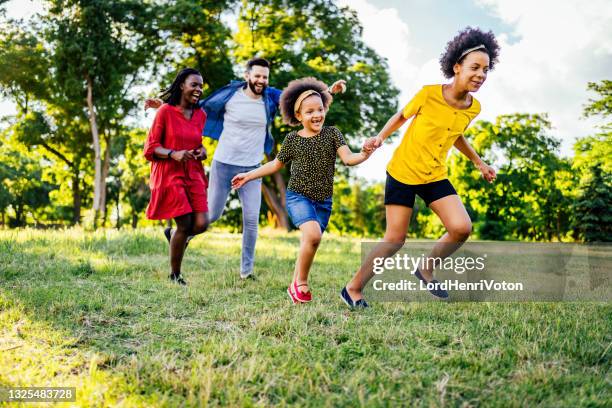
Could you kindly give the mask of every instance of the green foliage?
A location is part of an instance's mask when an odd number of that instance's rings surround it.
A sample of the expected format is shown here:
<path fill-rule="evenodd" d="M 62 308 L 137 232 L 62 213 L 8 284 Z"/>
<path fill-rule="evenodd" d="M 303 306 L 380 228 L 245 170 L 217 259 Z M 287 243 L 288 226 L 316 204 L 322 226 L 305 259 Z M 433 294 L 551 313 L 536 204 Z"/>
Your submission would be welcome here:
<path fill-rule="evenodd" d="M 587 89 L 598 94 L 599 99 L 589 99 L 589 104 L 584 107 L 583 115 L 587 117 L 598 115 L 608 118 L 612 113 L 612 80 L 604 80 L 599 83 L 589 82 L 587 86 Z"/>
<path fill-rule="evenodd" d="M 148 179 L 150 171 L 150 166 L 148 162 L 143 160 L 144 142 L 147 136 L 145 131 L 141 129 L 135 129 L 125 133 L 125 148 L 122 159 L 119 162 L 117 168 L 119 171 L 119 182 L 123 193 L 123 197 L 129 206 L 131 222 L 133 229 L 138 225 L 138 221 L 144 212 L 148 203 L 150 194 L 148 184 Z"/>
<path fill-rule="evenodd" d="M 232 62 L 230 58 L 230 49 L 231 31 L 221 19 L 223 13 L 233 9 L 238 0 L 176 0 L 168 3 L 161 8 L 158 20 L 159 27 L 167 36 L 167 42 L 158 54 L 158 65 L 163 67 L 170 63 L 172 68 L 165 77 L 164 83 L 168 84 L 172 81 L 178 70 L 185 67 L 193 67 L 202 73 L 205 87 L 204 94 L 209 93 L 218 88 L 227 84 L 234 76 Z"/>
<path fill-rule="evenodd" d="M 574 205 L 574 220 L 573 225 L 579 238 L 588 242 L 598 241 L 607 242 L 612 241 L 612 123 L 608 122 L 601 126 L 601 133 L 596 135 L 579 139 L 574 146 L 575 155 L 572 169 L 577 173 L 579 178 L 578 195 Z M 600 116 L 608 120 L 612 114 L 612 81 L 604 80 L 600 83 L 588 83 L 588 89 L 598 93 L 599 99 L 590 99 L 590 103 L 584 108 L 584 116 Z"/>
<path fill-rule="evenodd" d="M 384 185 L 377 183 L 369 183 L 362 179 L 350 180 L 345 177 L 341 176 L 336 178 L 333 200 L 333 209 L 328 228 L 329 231 L 344 235 L 379 237 L 385 234 Z"/>
<path fill-rule="evenodd" d="M 558 156 L 558 149 L 560 142 L 546 133 L 551 126 L 545 115 L 513 114 L 498 117 L 495 124 L 480 121 L 465 134 L 486 162 L 498 163 L 499 168 L 497 180 L 489 185 L 466 157 L 457 155 L 452 158 L 450 168 L 450 177 L 473 217 L 475 228 L 481 238 L 501 240 L 509 239 L 548 240 L 554 239 L 563 240 L 568 233 L 574 180 L 569 161 Z"/>
<path fill-rule="evenodd" d="M 392 85 L 386 61 L 364 44 L 361 38 L 362 27 L 354 11 L 339 7 L 331 0 L 301 0 L 297 1 L 275 0 L 243 2 L 238 23 L 238 30 L 234 37 L 234 54 L 237 62 L 242 63 L 256 55 L 264 57 L 272 63 L 270 84 L 281 89 L 291 80 L 312 75 L 328 84 L 340 79 L 346 79 L 348 84 L 347 93 L 336 96 L 325 123 L 337 126 L 346 135 L 349 142 L 355 142 L 357 137 L 374 135 L 396 110 L 398 90 Z M 279 117 L 276 122 L 275 138 L 279 144 L 291 129 L 281 123 Z"/>
<path fill-rule="evenodd" d="M 111 1 L 107 0 L 48 0 L 49 12 L 42 17 L 46 38 L 53 50 L 52 57 L 52 64 L 61 96 L 83 109 L 86 105 L 85 100 L 88 77 L 92 82 L 96 109 L 101 131 L 112 126 L 126 116 L 136 105 L 137 101 L 129 97 L 128 91 L 143 73 L 150 58 L 159 42 L 156 14 L 158 10 L 151 3 L 134 0 Z"/>
<path fill-rule="evenodd" d="M 601 166 L 590 166 L 588 169 L 590 173 L 581 183 L 579 195 L 574 205 L 574 224 L 577 230 L 579 238 L 586 242 L 612 242 L 612 176 L 610 172 L 605 172 Z"/>
<path fill-rule="evenodd" d="M 9 219 L 9 225 L 13 227 L 26 226 L 28 214 L 31 218 L 30 221 L 37 223 L 44 220 L 45 210 L 52 212 L 50 206 L 49 193 L 58 186 L 43 180 L 43 163 L 40 156 L 27 151 L 23 145 L 15 142 L 8 131 L 4 131 L 0 136 L 0 211 L 4 219 L 4 213 L 9 203 L 14 211 L 14 216 Z"/>

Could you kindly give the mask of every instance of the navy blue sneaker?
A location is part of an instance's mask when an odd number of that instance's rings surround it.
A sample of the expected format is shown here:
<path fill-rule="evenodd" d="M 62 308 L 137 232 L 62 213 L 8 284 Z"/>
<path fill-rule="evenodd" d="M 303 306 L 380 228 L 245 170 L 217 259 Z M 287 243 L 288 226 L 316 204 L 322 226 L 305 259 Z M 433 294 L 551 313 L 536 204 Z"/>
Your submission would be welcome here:
<path fill-rule="evenodd" d="M 431 294 L 438 298 L 443 299 L 448 299 L 449 295 L 447 291 L 438 287 L 438 285 L 435 285 L 434 288 L 429 290 Z M 432 281 L 428 282 L 426 281 L 419 270 L 417 269 L 414 274 L 418 279 L 427 284 L 428 283 L 439 284 L 439 281 L 432 279 Z"/>
<path fill-rule="evenodd" d="M 169 278 L 170 278 L 171 281 L 179 285 L 186 286 L 187 284 L 187 283 L 183 278 L 181 274 L 175 275 L 176 274 L 171 274 Z"/>
<path fill-rule="evenodd" d="M 355 303 L 350 296 L 345 286 L 340 293 L 341 299 L 351 308 L 368 308 L 369 306 L 367 302 L 363 298 L 358 300 Z"/>

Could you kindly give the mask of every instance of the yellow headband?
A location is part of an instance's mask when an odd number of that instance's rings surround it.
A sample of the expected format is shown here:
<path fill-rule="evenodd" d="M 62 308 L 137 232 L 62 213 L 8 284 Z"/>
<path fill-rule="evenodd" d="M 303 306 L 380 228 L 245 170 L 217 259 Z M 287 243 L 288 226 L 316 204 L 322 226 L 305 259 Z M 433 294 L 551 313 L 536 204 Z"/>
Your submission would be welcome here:
<path fill-rule="evenodd" d="M 321 96 L 317 91 L 311 89 L 305 91 L 300 94 L 296 101 L 294 105 L 294 113 L 300 112 L 299 111 L 300 107 L 303 100 L 310 96 L 314 94 Z"/>

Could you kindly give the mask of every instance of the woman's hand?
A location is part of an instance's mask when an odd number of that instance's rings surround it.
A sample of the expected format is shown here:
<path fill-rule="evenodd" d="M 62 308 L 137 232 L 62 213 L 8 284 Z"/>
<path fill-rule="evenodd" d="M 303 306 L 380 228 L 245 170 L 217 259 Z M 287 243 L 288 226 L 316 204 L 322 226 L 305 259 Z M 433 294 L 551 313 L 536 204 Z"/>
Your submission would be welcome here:
<path fill-rule="evenodd" d="M 173 151 L 170 157 L 175 160 L 179 162 L 185 162 L 189 160 L 193 160 L 196 158 L 192 151 L 186 150 L 179 150 L 177 151 Z"/>
<path fill-rule="evenodd" d="M 483 162 L 481 162 L 478 166 L 478 167 L 482 174 L 485 180 L 490 183 L 494 181 L 496 178 L 496 172 L 494 168 L 490 166 Z"/>
<path fill-rule="evenodd" d="M 157 109 L 162 106 L 163 102 L 161 99 L 155 98 L 149 98 L 145 100 L 145 102 L 144 107 L 145 111 L 149 108 Z"/>
<path fill-rule="evenodd" d="M 200 147 L 193 150 L 192 152 L 194 155 L 196 160 L 200 160 L 201 161 L 206 159 L 207 157 L 207 152 L 205 147 L 204 146 L 200 146 Z"/>
<path fill-rule="evenodd" d="M 239 173 L 233 177 L 231 182 L 233 190 L 234 189 L 238 189 L 240 188 L 249 181 L 250 181 L 248 173 Z"/>

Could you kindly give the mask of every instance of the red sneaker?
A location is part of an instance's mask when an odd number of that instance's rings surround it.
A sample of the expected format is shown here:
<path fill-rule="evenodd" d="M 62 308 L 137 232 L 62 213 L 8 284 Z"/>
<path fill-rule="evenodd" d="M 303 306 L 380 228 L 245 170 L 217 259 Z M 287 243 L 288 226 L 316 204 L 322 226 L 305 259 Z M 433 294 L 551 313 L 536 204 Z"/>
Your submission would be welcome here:
<path fill-rule="evenodd" d="M 302 284 L 298 285 L 297 282 L 293 282 L 293 293 L 294 297 L 300 302 L 303 303 L 307 303 L 311 301 L 312 299 L 312 295 L 310 291 L 306 292 L 301 292 L 298 288 L 301 286 L 307 286 L 307 284 Z"/>
<path fill-rule="evenodd" d="M 287 292 L 290 298 L 294 305 L 295 304 L 299 302 L 297 298 L 295 296 L 292 290 L 292 284 L 290 284 L 287 289 Z"/>

